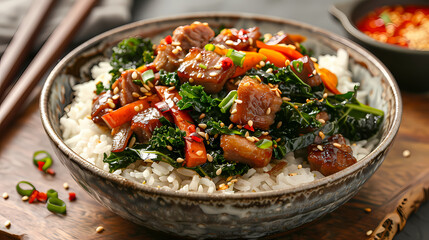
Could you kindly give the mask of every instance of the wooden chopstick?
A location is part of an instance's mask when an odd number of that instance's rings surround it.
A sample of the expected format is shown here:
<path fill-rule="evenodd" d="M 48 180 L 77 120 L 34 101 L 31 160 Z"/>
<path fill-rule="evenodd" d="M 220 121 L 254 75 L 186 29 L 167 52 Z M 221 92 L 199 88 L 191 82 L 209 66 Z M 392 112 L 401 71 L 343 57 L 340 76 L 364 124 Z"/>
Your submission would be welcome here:
<path fill-rule="evenodd" d="M 0 63 L 0 100 L 5 96 L 7 88 L 8 88 L 22 63 L 26 58 L 33 45 L 38 34 L 46 18 L 56 1 L 52 0 L 33 0 L 29 9 L 22 21 L 2 57 Z"/>
<path fill-rule="evenodd" d="M 93 6 L 96 4 L 97 0 L 77 0 L 72 7 L 72 8 L 57 27 L 37 54 L 33 60 L 3 101 L 0 106 L 0 132 L 3 133 L 10 122 L 20 113 L 21 107 L 36 85 L 50 67 L 61 55 L 81 25 L 89 14 Z"/>

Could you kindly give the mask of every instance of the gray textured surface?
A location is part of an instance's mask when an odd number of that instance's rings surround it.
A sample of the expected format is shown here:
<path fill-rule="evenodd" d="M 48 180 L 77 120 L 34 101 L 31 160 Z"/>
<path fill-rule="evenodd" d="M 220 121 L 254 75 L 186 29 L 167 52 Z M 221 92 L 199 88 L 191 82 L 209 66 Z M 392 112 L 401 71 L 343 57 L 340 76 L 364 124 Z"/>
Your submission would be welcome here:
<path fill-rule="evenodd" d="M 133 20 L 138 20 L 159 17 L 171 16 L 185 13 L 213 11 L 224 12 L 241 12 L 262 14 L 296 20 L 314 25 L 338 34 L 343 36 L 347 35 L 340 25 L 332 18 L 328 12 L 329 7 L 332 3 L 348 1 L 346 0 L 256 0 L 214 0 L 210 1 L 194 0 L 151 0 L 141 1 L 136 0 L 133 9 Z M 410 217 L 403 231 L 398 234 L 394 239 L 397 240 L 408 240 L 429 239 L 429 203 L 425 202 L 417 212 Z"/>

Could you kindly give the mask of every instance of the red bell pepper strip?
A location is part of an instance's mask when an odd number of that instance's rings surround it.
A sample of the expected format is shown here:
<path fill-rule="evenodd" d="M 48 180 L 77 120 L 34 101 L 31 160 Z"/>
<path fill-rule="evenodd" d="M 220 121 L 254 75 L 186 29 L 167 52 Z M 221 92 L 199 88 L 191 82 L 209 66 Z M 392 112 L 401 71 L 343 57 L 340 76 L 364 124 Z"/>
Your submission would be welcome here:
<path fill-rule="evenodd" d="M 258 48 L 264 48 L 274 50 L 283 54 L 291 60 L 295 60 L 302 57 L 304 56 L 301 53 L 294 49 L 290 47 L 283 45 L 275 44 L 277 45 L 268 45 L 258 40 L 256 43 Z"/>
<path fill-rule="evenodd" d="M 151 95 L 144 99 L 138 100 L 134 102 L 128 104 L 117 109 L 102 116 L 102 118 L 105 122 L 110 128 L 114 128 L 120 126 L 125 123 L 131 121 L 133 117 L 134 116 L 141 111 L 142 111 L 150 107 L 154 107 L 156 103 L 160 101 L 159 97 L 156 95 Z M 138 111 L 135 110 L 138 109 Z"/>
<path fill-rule="evenodd" d="M 189 114 L 185 111 L 180 110 L 175 103 L 175 100 L 180 100 L 181 98 L 177 90 L 168 90 L 168 87 L 162 86 L 154 86 L 159 96 L 169 105 L 174 121 L 178 128 L 186 132 L 185 143 L 185 163 L 187 167 L 195 167 L 205 163 L 207 159 L 207 156 L 205 146 L 203 142 L 194 141 L 190 136 L 195 132 L 195 126 L 193 120 Z"/>

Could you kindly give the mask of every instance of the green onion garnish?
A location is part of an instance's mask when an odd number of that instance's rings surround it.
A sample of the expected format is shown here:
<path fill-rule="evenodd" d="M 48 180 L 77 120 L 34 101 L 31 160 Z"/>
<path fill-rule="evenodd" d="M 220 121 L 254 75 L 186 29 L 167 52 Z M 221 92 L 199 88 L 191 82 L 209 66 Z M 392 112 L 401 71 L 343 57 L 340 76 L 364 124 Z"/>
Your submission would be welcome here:
<path fill-rule="evenodd" d="M 53 189 L 49 189 L 46 194 L 47 194 L 47 197 L 50 198 L 58 198 L 58 193 L 57 191 Z"/>
<path fill-rule="evenodd" d="M 199 68 L 200 67 L 204 69 L 207 69 L 207 66 L 203 64 L 199 64 Z"/>
<path fill-rule="evenodd" d="M 391 20 L 388 13 L 386 12 L 382 12 L 379 16 L 383 21 L 386 26 L 388 24 L 391 23 Z"/>
<path fill-rule="evenodd" d="M 52 212 L 63 214 L 66 213 L 66 205 L 64 201 L 58 198 L 52 197 L 47 199 L 47 209 Z"/>
<path fill-rule="evenodd" d="M 42 168 L 43 171 L 46 171 L 52 164 L 52 159 L 49 153 L 43 150 L 39 151 L 36 151 L 33 155 L 33 162 L 35 166 L 38 166 L 38 162 L 44 162 L 44 164 Z"/>
<path fill-rule="evenodd" d="M 154 73 L 152 69 L 151 69 L 149 70 L 148 70 L 142 73 L 142 79 L 145 84 L 147 81 L 151 81 L 155 78 Z"/>
<path fill-rule="evenodd" d="M 29 182 L 25 181 L 21 181 L 16 185 L 16 189 L 19 194 L 23 196 L 30 196 L 33 192 L 35 189 L 34 185 L 33 185 Z M 21 188 L 20 184 L 24 184 L 27 185 L 31 187 L 31 189 L 25 189 Z"/>
<path fill-rule="evenodd" d="M 226 113 L 226 112 L 232 105 L 237 98 L 237 91 L 235 90 L 231 90 L 226 97 L 222 100 L 218 106 L 220 107 L 222 113 Z"/>
<path fill-rule="evenodd" d="M 302 62 L 298 60 L 294 60 L 293 62 L 292 60 L 292 64 L 295 70 L 300 73 L 303 71 L 303 62 Z"/>
<path fill-rule="evenodd" d="M 272 146 L 273 142 L 271 140 L 265 139 L 261 139 L 263 140 L 260 140 L 254 144 L 259 148 L 264 149 L 266 149 Z"/>
<path fill-rule="evenodd" d="M 205 46 L 205 50 L 210 51 L 216 50 L 215 49 L 215 45 L 211 44 L 206 44 Z"/>
<path fill-rule="evenodd" d="M 226 55 L 228 57 L 232 59 L 234 64 L 238 66 L 242 67 L 244 60 L 244 59 L 246 55 L 244 52 L 237 51 L 233 49 L 229 49 Z"/>

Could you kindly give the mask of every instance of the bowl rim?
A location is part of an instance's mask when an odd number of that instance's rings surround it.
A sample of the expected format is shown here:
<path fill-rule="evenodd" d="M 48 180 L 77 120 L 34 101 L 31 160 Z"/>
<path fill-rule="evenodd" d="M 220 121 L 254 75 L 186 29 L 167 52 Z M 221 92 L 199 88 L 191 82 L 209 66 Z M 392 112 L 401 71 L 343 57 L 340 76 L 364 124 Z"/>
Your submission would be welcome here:
<path fill-rule="evenodd" d="M 354 0 L 346 2 L 336 3 L 330 6 L 328 10 L 331 15 L 338 19 L 343 27 L 349 34 L 363 42 L 370 45 L 374 47 L 380 48 L 388 51 L 401 52 L 399 53 L 409 54 L 422 55 L 424 56 L 429 55 L 429 50 L 420 50 L 397 46 L 397 45 L 385 43 L 378 41 L 370 37 L 359 30 L 355 25 L 351 18 L 351 15 L 355 10 L 358 6 L 365 2 L 373 2 L 370 0 Z M 407 4 L 409 5 L 413 3 Z"/>
<path fill-rule="evenodd" d="M 82 168 L 91 173 L 100 177 L 106 181 L 110 181 L 116 184 L 122 185 L 134 191 L 140 191 L 149 194 L 168 197 L 181 198 L 198 201 L 220 200 L 224 201 L 229 200 L 247 200 L 277 197 L 293 194 L 310 189 L 314 189 L 338 180 L 353 173 L 371 162 L 377 156 L 387 149 L 398 131 L 400 125 L 402 113 L 402 103 L 399 88 L 392 75 L 384 65 L 372 54 L 352 41 L 335 34 L 311 25 L 292 20 L 256 14 L 245 13 L 211 12 L 197 12 L 199 13 L 184 14 L 166 17 L 161 17 L 138 21 L 121 26 L 98 35 L 80 45 L 69 53 L 56 65 L 47 78 L 42 90 L 40 98 L 40 114 L 43 126 L 50 139 L 69 159 Z M 325 38 L 338 42 L 364 56 L 377 67 L 381 71 L 392 91 L 394 102 L 394 116 L 392 125 L 385 136 L 376 147 L 366 156 L 355 164 L 345 169 L 334 174 L 314 181 L 309 183 L 296 186 L 290 188 L 258 192 L 251 192 L 227 194 L 188 192 L 181 192 L 173 190 L 166 190 L 145 185 L 108 172 L 101 169 L 81 157 L 65 144 L 61 137 L 57 135 L 48 117 L 48 102 L 51 91 L 50 90 L 56 77 L 60 74 L 63 68 L 82 51 L 97 42 L 101 43 L 102 40 L 113 34 L 129 30 L 149 24 L 166 21 L 190 19 L 203 19 L 205 18 L 238 18 L 291 25 L 316 33 Z"/>

